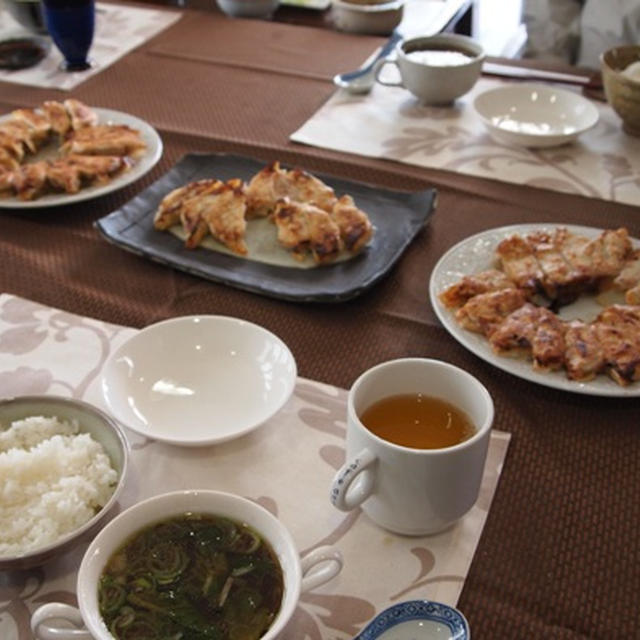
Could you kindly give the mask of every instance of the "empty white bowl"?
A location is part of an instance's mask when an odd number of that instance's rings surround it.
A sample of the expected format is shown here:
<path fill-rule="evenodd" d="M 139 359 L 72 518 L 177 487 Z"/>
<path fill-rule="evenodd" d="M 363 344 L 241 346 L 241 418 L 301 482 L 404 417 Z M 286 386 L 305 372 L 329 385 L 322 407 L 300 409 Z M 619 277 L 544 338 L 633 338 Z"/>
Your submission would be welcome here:
<path fill-rule="evenodd" d="M 297 369 L 294 358 L 286 344 L 276 336 L 260 326 L 233 317 L 201 315 L 175 318 L 152 325 L 140 331 L 110 356 L 103 369 L 102 388 L 106 402 L 114 416 L 131 429 L 151 438 L 179 445 L 191 446 L 218 443 L 245 434 L 261 425 L 278 411 L 290 397 L 295 384 Z"/>
<path fill-rule="evenodd" d="M 500 141 L 526 147 L 553 147 L 573 141 L 581 134 L 595 126 L 599 117 L 598 109 L 587 99 L 575 93 L 545 85 L 518 84 L 505 86 L 487 91 L 477 96 L 474 102 L 474 107 L 493 136 Z"/>

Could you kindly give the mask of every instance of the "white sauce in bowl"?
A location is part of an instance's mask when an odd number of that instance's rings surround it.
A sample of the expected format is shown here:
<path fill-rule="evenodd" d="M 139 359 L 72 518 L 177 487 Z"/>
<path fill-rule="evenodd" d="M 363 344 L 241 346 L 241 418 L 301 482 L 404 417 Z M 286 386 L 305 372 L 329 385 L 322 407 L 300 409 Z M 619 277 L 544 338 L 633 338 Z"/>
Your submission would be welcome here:
<path fill-rule="evenodd" d="M 436 66 L 440 67 L 447 66 L 458 66 L 469 63 L 472 59 L 472 57 L 456 50 L 444 50 L 427 49 L 423 50 L 416 50 L 408 52 L 406 56 L 409 60 L 413 62 L 430 66 Z"/>
<path fill-rule="evenodd" d="M 635 82 L 640 83 L 640 61 L 636 61 L 627 66 L 622 72 L 623 75 Z"/>

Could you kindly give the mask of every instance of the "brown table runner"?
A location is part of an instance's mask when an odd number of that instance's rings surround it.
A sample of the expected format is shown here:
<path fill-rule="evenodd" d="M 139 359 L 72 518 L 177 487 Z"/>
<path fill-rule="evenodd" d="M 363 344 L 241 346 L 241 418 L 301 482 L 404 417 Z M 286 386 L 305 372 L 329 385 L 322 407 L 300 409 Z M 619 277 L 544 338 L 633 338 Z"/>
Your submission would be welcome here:
<path fill-rule="evenodd" d="M 281 335 L 296 355 L 301 376 L 345 387 L 366 367 L 386 359 L 403 356 L 430 356 L 464 367 L 487 384 L 497 406 L 496 428 L 513 434 L 504 473 L 458 605 L 470 621 L 474 638 L 573 638 L 634 637 L 638 630 L 637 610 L 640 582 L 637 554 L 640 507 L 636 496 L 640 478 L 637 402 L 574 395 L 538 386 L 511 376 L 476 358 L 455 342 L 440 325 L 427 299 L 429 273 L 442 253 L 459 240 L 490 227 L 534 221 L 613 227 L 626 224 L 633 236 L 640 237 L 640 219 L 633 207 L 436 171 L 293 145 L 287 139 L 334 91 L 329 81 L 181 57 L 179 47 L 191 50 L 192 20 L 185 20 L 83 85 L 75 95 L 92 104 L 122 110 L 146 119 L 161 131 L 166 151 L 158 166 L 137 183 L 98 200 L 57 209 L 26 212 L 14 210 L 0 212 L 0 291 L 114 323 L 140 327 L 163 318 L 190 313 L 216 313 L 244 317 Z M 188 151 L 226 151 L 299 164 L 309 169 L 400 189 L 438 188 L 438 210 L 389 275 L 371 291 L 353 301 L 337 305 L 292 304 L 257 296 L 172 271 L 110 246 L 95 233 L 92 222 L 125 203 Z M 237 33 L 252 33 L 260 66 L 277 58 L 278 38 L 297 45 L 300 55 L 309 55 L 292 26 L 230 21 L 216 14 L 198 14 L 199 30 L 204 22 L 232 61 L 246 48 L 237 42 Z M 367 57 L 373 41 L 325 31 L 313 55 L 318 75 L 335 73 Z M 0 97 L 1 112 L 20 105 L 34 105 L 57 93 L 2 83 Z M 165 37 L 173 53 L 153 54 Z M 6 340 L 0 346 L 0 357 L 15 347 Z"/>

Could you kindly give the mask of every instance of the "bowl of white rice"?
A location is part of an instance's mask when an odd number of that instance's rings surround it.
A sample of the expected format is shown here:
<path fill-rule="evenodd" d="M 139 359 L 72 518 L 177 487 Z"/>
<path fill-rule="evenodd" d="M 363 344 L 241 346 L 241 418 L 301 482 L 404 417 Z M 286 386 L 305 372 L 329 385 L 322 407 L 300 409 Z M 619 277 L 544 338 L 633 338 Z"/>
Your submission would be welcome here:
<path fill-rule="evenodd" d="M 40 565 L 67 550 L 82 538 L 89 539 L 115 504 L 124 484 L 128 463 L 128 445 L 124 434 L 113 419 L 88 403 L 72 399 L 52 396 L 23 396 L 0 401 L 0 535 L 0 571 L 29 568 Z"/>

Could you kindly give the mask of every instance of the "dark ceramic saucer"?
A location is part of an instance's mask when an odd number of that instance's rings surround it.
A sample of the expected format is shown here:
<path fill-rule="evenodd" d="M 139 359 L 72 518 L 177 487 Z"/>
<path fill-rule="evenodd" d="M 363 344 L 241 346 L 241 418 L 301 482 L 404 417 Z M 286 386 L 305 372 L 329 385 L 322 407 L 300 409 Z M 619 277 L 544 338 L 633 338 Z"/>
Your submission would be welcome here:
<path fill-rule="evenodd" d="M 0 41 L 0 68 L 5 69 L 14 70 L 26 68 L 36 65 L 44 58 L 47 53 L 49 46 L 45 39 L 41 38 L 27 36 L 25 37 L 15 37 Z"/>

